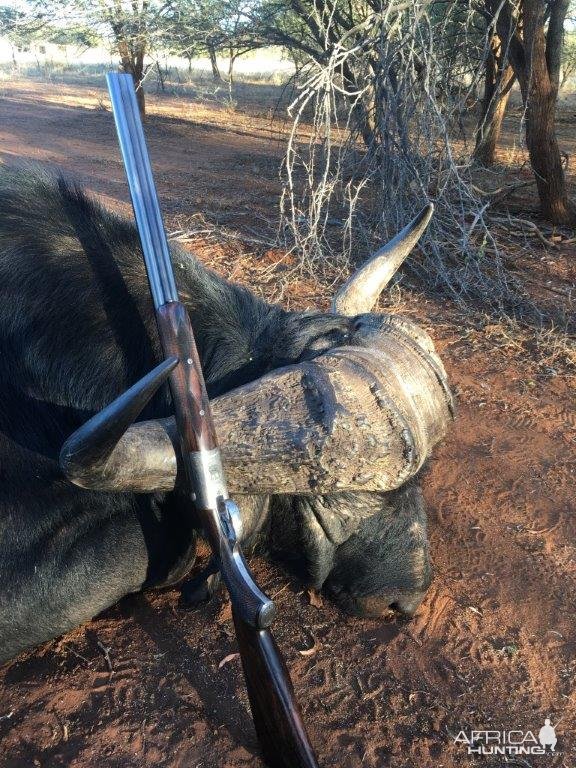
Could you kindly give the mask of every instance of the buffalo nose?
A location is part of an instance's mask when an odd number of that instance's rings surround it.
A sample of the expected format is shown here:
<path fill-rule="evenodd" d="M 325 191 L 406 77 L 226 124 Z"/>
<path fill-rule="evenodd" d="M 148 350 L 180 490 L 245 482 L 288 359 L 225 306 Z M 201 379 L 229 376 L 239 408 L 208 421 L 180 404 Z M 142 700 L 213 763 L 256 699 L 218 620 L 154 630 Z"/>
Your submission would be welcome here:
<path fill-rule="evenodd" d="M 409 617 L 415 614 L 425 595 L 425 590 L 416 590 L 414 591 L 404 591 L 398 594 L 386 595 L 375 595 L 356 598 L 356 608 L 361 615 L 368 617 L 383 617 L 393 611 Z"/>
<path fill-rule="evenodd" d="M 390 608 L 399 612 L 411 618 L 416 612 L 422 602 L 425 595 L 425 591 L 414 591 L 401 596 L 390 604 Z"/>

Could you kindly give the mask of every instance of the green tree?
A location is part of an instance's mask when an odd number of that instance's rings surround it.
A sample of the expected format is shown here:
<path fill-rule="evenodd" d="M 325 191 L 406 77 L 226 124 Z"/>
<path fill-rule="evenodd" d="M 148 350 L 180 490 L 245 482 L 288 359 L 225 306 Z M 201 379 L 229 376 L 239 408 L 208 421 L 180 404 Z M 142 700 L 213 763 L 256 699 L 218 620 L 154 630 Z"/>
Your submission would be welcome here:
<path fill-rule="evenodd" d="M 145 95 L 143 83 L 146 72 L 145 57 L 154 50 L 161 34 L 166 6 L 161 0 L 29 0 L 26 18 L 30 24 L 43 24 L 67 30 L 67 35 L 85 36 L 91 34 L 107 39 L 118 55 L 122 69 L 133 76 L 141 115 L 145 116 Z"/>
<path fill-rule="evenodd" d="M 224 2 L 208 0 L 170 0 L 166 13 L 164 26 L 162 34 L 163 39 L 173 53 L 187 58 L 190 64 L 192 58 L 198 55 L 207 54 L 210 60 L 213 78 L 215 82 L 223 81 L 217 62 L 217 53 L 223 42 L 224 36 L 221 28 L 221 24 L 225 14 Z"/>
<path fill-rule="evenodd" d="M 10 43 L 12 47 L 12 56 L 14 65 L 16 66 L 15 49 L 23 49 L 27 50 L 41 35 L 46 25 L 44 22 L 31 18 L 24 12 L 12 6 L 0 6 L 0 35 L 6 38 Z"/>
<path fill-rule="evenodd" d="M 73 46 L 86 49 L 97 47 L 102 41 L 102 36 L 97 32 L 89 27 L 80 27 L 66 28 L 62 28 L 56 29 L 48 33 L 47 37 L 48 41 L 60 46 Z"/>
<path fill-rule="evenodd" d="M 217 63 L 217 53 L 224 53 L 229 59 L 228 79 L 232 79 L 234 63 L 238 57 L 268 43 L 252 23 L 254 10 L 257 6 L 254 2 L 241 0 L 171 0 L 167 7 L 163 37 L 172 52 L 185 57 L 190 61 L 193 56 L 205 54 L 209 57 L 214 81 L 219 83 L 223 80 Z"/>

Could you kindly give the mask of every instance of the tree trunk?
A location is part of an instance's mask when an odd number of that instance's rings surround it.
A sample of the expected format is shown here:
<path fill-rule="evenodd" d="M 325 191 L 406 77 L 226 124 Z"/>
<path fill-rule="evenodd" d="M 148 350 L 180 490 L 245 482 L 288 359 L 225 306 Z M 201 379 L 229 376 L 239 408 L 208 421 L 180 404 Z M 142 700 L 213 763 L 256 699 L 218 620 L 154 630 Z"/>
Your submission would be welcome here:
<path fill-rule="evenodd" d="M 373 144 L 375 140 L 375 130 L 374 123 L 366 106 L 361 97 L 355 95 L 347 99 L 352 103 L 352 113 L 355 126 L 362 138 L 366 148 L 370 148 Z M 343 78 L 346 86 L 352 93 L 357 93 L 359 90 L 355 75 L 349 63 L 346 60 L 342 65 L 341 69 Z"/>
<path fill-rule="evenodd" d="M 555 133 L 556 94 L 533 72 L 526 108 L 526 140 L 532 168 L 534 172 L 543 216 L 556 224 L 576 224 L 576 209 L 568 198 L 559 148 Z"/>
<path fill-rule="evenodd" d="M 162 92 L 165 92 L 165 82 L 164 75 L 161 68 L 160 64 L 157 60 L 156 65 L 158 77 L 158 83 Z"/>
<path fill-rule="evenodd" d="M 133 55 L 129 47 L 125 41 L 117 38 L 118 51 L 120 52 L 121 63 L 123 71 L 132 75 L 134 81 L 136 97 L 140 114 L 143 120 L 146 114 L 145 105 L 145 94 L 142 82 L 144 75 L 144 59 L 145 51 L 140 47 Z"/>
<path fill-rule="evenodd" d="M 558 78 L 555 71 L 549 71 L 548 65 L 552 52 L 547 50 L 544 28 L 544 7 L 536 0 L 524 0 L 524 46 L 526 53 L 527 71 L 523 81 L 519 78 L 526 111 L 526 141 L 539 195 L 542 214 L 553 223 L 560 224 L 576 225 L 576 208 L 568 197 L 559 148 L 555 133 L 555 120 L 558 89 Z"/>
<path fill-rule="evenodd" d="M 220 73 L 217 61 L 216 52 L 214 47 L 211 43 L 207 45 L 210 60 L 213 78 L 214 82 L 223 82 L 223 79 Z"/>
<path fill-rule="evenodd" d="M 480 165 L 488 167 L 494 163 L 496 150 L 507 105 L 515 77 L 513 69 L 509 64 L 502 62 L 500 54 L 500 41 L 493 37 L 490 51 L 485 63 L 485 73 L 484 92 L 480 108 L 480 113 L 476 131 L 476 140 L 473 158 Z"/>
<path fill-rule="evenodd" d="M 236 56 L 233 51 L 232 47 L 230 47 L 229 52 L 228 80 L 229 85 L 232 86 L 233 84 L 234 71 L 234 67 Z"/>
<path fill-rule="evenodd" d="M 137 102 L 140 114 L 142 119 L 144 120 L 146 116 L 145 93 L 142 84 L 136 87 L 136 94 Z"/>
<path fill-rule="evenodd" d="M 498 5 L 496 0 L 486 0 L 488 10 L 497 21 L 498 34 L 508 52 L 509 59 L 519 83 L 525 110 L 526 142 L 537 186 L 542 214 L 554 224 L 576 225 L 576 206 L 569 200 L 559 148 L 555 133 L 555 118 L 563 38 L 563 26 L 570 0 L 550 0 L 548 7 L 549 14 L 547 31 L 545 31 L 545 4 L 538 0 L 522 0 L 520 25 L 514 16 L 510 4 Z"/>
<path fill-rule="evenodd" d="M 144 76 L 144 48 L 139 47 L 136 52 L 134 59 L 133 74 L 135 85 L 137 101 L 141 118 L 144 119 L 146 114 L 145 101 L 145 94 L 143 82 Z"/>

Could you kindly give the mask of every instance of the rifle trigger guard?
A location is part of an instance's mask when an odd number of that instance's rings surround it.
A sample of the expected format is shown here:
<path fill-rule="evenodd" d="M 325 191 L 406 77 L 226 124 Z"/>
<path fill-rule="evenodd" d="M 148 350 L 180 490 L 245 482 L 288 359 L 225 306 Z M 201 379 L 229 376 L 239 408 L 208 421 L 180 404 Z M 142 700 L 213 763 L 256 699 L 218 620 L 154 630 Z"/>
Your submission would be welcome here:
<path fill-rule="evenodd" d="M 224 531 L 232 546 L 238 541 L 242 540 L 243 526 L 240 511 L 236 503 L 230 499 L 219 499 L 218 510 Z"/>

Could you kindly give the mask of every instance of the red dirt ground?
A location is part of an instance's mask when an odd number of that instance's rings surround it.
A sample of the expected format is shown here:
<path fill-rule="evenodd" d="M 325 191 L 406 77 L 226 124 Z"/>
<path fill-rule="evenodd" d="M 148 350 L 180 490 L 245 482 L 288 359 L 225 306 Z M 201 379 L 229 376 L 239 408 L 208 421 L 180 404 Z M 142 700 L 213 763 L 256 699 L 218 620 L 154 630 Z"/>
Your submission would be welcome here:
<path fill-rule="evenodd" d="M 536 354 L 495 323 L 476 331 L 463 329 L 452 309 L 421 299 L 409 310 L 432 333 L 450 374 L 459 403 L 459 417 L 447 441 L 437 449 L 425 479 L 435 579 L 423 605 L 413 621 L 365 621 L 346 617 L 326 599 L 312 603 L 301 585 L 259 558 L 251 562 L 261 583 L 282 609 L 275 632 L 286 659 L 323 768 L 454 768 L 465 765 L 575 768 L 576 762 L 576 522 L 574 505 L 576 432 L 575 377 Z M 262 767 L 251 723 L 231 627 L 229 605 L 222 596 L 197 611 L 181 609 L 177 590 L 131 596 L 69 635 L 21 657 L 0 670 L 0 767 L 46 766 L 233 768 Z M 169 228 L 201 228 L 199 212 L 234 229 L 238 215 L 245 221 L 273 220 L 281 145 L 269 120 L 257 115 L 241 116 L 217 105 L 151 98 L 147 134 Z M 4 82 L 0 88 L 0 155 L 5 162 L 24 157 L 72 171 L 110 205 L 129 212 L 128 197 L 110 113 L 102 109 L 102 90 L 25 82 Z M 237 244 L 218 244 L 195 237 L 195 251 L 219 270 L 257 286 L 263 293 L 297 306 L 327 304 L 328 288 L 303 280 L 282 281 L 281 251 L 251 252 Z M 461 729 L 540 729 L 546 716 L 557 724 L 557 754 L 511 759 L 469 756 L 453 739 Z M 561 249 L 545 255 L 552 274 L 556 264 L 574 284 L 574 254 Z M 107 647 L 113 671 L 109 671 L 104 653 Z"/>

